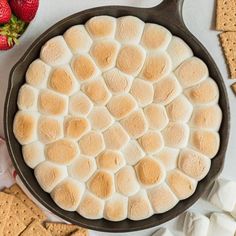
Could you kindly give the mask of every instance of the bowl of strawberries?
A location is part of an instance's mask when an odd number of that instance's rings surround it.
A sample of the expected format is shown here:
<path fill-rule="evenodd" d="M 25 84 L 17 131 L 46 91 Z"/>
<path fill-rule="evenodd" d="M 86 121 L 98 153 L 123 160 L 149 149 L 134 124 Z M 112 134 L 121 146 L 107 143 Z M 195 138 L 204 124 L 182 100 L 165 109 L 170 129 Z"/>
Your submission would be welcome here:
<path fill-rule="evenodd" d="M 21 36 L 25 31 L 29 24 L 34 18 L 38 9 L 39 5 L 39 0 L 0 0 L 0 50 L 6 50 L 11 49 L 16 43 L 17 45 Z"/>

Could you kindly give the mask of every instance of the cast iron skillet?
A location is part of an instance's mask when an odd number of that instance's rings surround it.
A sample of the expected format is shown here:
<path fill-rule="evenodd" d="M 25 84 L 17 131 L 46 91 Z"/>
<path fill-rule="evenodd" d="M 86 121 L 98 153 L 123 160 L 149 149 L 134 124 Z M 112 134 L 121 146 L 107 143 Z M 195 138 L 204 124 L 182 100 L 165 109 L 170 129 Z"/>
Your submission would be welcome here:
<path fill-rule="evenodd" d="M 84 227 L 99 231 L 116 232 L 123 232 L 141 230 L 159 225 L 172 219 L 184 211 L 196 202 L 205 190 L 222 170 L 229 137 L 229 120 L 230 114 L 228 100 L 223 80 L 215 63 L 207 51 L 203 46 L 188 30 L 183 22 L 182 11 L 183 0 L 165 0 L 160 4 L 153 8 L 137 8 L 122 6 L 114 6 L 102 7 L 86 10 L 75 14 L 64 19 L 53 26 L 40 36 L 29 48 L 20 60 L 14 67 L 11 72 L 8 91 L 5 103 L 5 134 L 7 141 L 9 152 L 16 169 L 22 181 L 35 198 L 51 211 L 67 221 L 78 225 Z M 100 15 L 108 15 L 118 17 L 129 15 L 137 16 L 145 22 L 157 23 L 169 29 L 173 34 L 182 38 L 192 49 L 195 55 L 203 60 L 208 65 L 210 76 L 215 80 L 219 87 L 220 95 L 220 99 L 219 103 L 223 112 L 223 119 L 220 131 L 221 143 L 219 151 L 217 155 L 212 161 L 212 165 L 208 174 L 198 185 L 195 193 L 189 198 L 180 202 L 172 209 L 166 213 L 155 215 L 147 219 L 140 221 L 132 221 L 127 219 L 120 222 L 111 222 L 103 219 L 97 220 L 89 220 L 82 217 L 78 213 L 65 211 L 58 207 L 51 198 L 49 194 L 43 191 L 37 182 L 34 176 L 33 170 L 26 165 L 22 157 L 21 146 L 14 137 L 13 130 L 13 121 L 15 114 L 18 110 L 17 105 L 17 98 L 18 90 L 25 81 L 25 74 L 28 67 L 32 61 L 38 58 L 41 46 L 48 40 L 54 36 L 62 34 L 70 27 L 77 24 L 83 24 L 92 17 Z"/>

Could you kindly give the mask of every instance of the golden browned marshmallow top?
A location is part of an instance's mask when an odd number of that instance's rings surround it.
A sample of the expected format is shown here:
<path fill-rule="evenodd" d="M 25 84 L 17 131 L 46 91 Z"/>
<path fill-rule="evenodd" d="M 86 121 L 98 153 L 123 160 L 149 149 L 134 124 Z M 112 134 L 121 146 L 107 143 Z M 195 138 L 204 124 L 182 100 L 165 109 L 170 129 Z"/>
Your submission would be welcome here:
<path fill-rule="evenodd" d="M 174 207 L 178 202 L 178 200 L 174 194 L 169 187 L 165 184 L 161 184 L 160 186 L 157 186 L 151 189 L 148 193 L 149 198 L 155 212 L 158 213 L 162 213 L 167 211 Z"/>
<path fill-rule="evenodd" d="M 79 81 L 83 82 L 93 78 L 98 74 L 96 65 L 90 56 L 85 54 L 86 55 L 78 55 L 78 56 L 74 58 L 71 65 L 75 75 Z"/>
<path fill-rule="evenodd" d="M 116 59 L 119 47 L 118 43 L 115 41 L 106 41 L 103 40 L 95 42 L 90 51 L 91 56 L 93 57 L 95 61 L 98 66 L 102 71 L 107 70 L 113 68 L 116 62 Z"/>
<path fill-rule="evenodd" d="M 46 86 L 47 81 L 50 71 L 50 66 L 49 66 L 45 63 L 39 59 L 37 59 L 31 63 L 26 73 L 26 82 L 31 85 L 36 87 L 39 88 Z"/>
<path fill-rule="evenodd" d="M 75 211 L 77 208 L 82 197 L 84 189 L 84 186 L 77 181 L 74 180 L 70 178 L 67 178 L 61 182 L 55 187 L 51 193 L 51 196 L 58 206 L 65 210 L 70 211 Z"/>
<path fill-rule="evenodd" d="M 57 66 L 65 64 L 70 62 L 72 56 L 71 52 L 62 36 L 56 36 L 45 43 L 45 44 L 42 48 L 40 54 L 40 58 L 46 63 L 52 66 Z"/>
<path fill-rule="evenodd" d="M 163 166 L 157 161 L 156 160 L 149 157 L 145 157 L 139 161 L 135 168 L 136 168 L 136 172 L 138 177 L 140 181 L 143 185 L 152 185 L 157 184 L 163 181 L 165 174 Z"/>
<path fill-rule="evenodd" d="M 103 77 L 108 88 L 112 93 L 117 94 L 121 93 L 126 92 L 129 90 L 132 78 L 129 78 L 131 77 L 127 75 L 118 70 L 119 69 L 114 68 L 114 69 L 108 71 L 104 73 L 103 72 Z"/>
<path fill-rule="evenodd" d="M 47 145 L 45 148 L 45 153 L 46 159 L 53 162 L 58 164 L 67 165 L 71 163 L 75 158 L 78 154 L 79 150 L 78 149 L 78 145 L 74 142 L 66 139 L 62 139 L 57 141 L 56 141 Z"/>
<path fill-rule="evenodd" d="M 176 169 L 177 170 L 173 170 L 170 172 L 169 173 L 167 177 L 167 182 L 170 187 L 175 194 L 178 198 L 180 200 L 186 199 L 187 198 L 193 194 L 196 188 L 196 181 L 190 178 L 186 175 L 184 174 L 180 171 Z"/>
<path fill-rule="evenodd" d="M 136 105 L 135 99 L 130 95 L 128 94 L 126 95 L 119 95 L 112 97 L 107 105 L 107 107 L 111 114 L 117 119 L 121 119 L 125 117 L 129 114 L 135 109 Z"/>
<path fill-rule="evenodd" d="M 53 70 L 50 77 L 49 78 L 49 82 L 48 80 L 49 86 L 50 88 L 59 93 L 61 93 L 67 95 L 71 95 L 77 86 L 77 84 L 73 74 L 71 70 L 67 65 L 67 67 L 63 66 L 65 67 L 58 67 Z"/>
<path fill-rule="evenodd" d="M 97 16 L 92 18 L 85 24 L 86 28 L 90 35 L 92 37 L 96 39 L 101 38 L 113 37 L 115 32 L 115 28 L 116 22 L 114 18 L 109 16 Z"/>
<path fill-rule="evenodd" d="M 50 118 L 46 116 L 41 116 L 38 122 L 38 130 L 39 140 L 43 143 L 49 143 L 55 141 L 63 136 L 63 130 L 62 121 L 52 118 Z"/>
<path fill-rule="evenodd" d="M 146 49 L 151 51 L 158 50 L 166 50 L 170 42 L 171 38 L 171 33 L 165 28 L 159 25 L 155 24 L 150 24 L 150 23 L 145 25 L 144 31 L 142 36 L 141 43 Z"/>
<path fill-rule="evenodd" d="M 124 45 L 126 46 L 122 47 L 118 55 L 117 60 L 117 68 L 123 72 L 130 75 L 134 75 L 138 73 L 142 67 L 145 59 L 145 55 L 144 51 L 140 46 L 132 45 Z"/>
<path fill-rule="evenodd" d="M 164 53 L 161 53 L 151 54 L 147 56 L 143 69 L 141 73 L 141 77 L 145 80 L 149 81 L 150 82 L 154 82 L 159 80 L 163 77 L 167 75 L 171 72 L 171 62 L 169 57 L 168 54 Z"/>
<path fill-rule="evenodd" d="M 110 99 L 111 95 L 109 91 L 106 86 L 105 82 L 104 82 L 103 78 L 99 78 L 99 79 L 94 80 L 87 83 L 82 86 L 82 90 L 95 104 L 100 105 L 105 105 L 108 101 Z"/>
<path fill-rule="evenodd" d="M 37 115 L 32 113 L 22 112 L 24 111 L 18 111 L 15 116 L 14 120 L 13 129 L 14 134 L 18 141 L 19 142 L 23 145 L 23 144 L 27 144 L 36 141 L 37 120 Z"/>
<path fill-rule="evenodd" d="M 76 25 L 71 27 L 70 27 L 63 35 L 66 42 L 69 47 L 74 54 L 76 53 L 87 52 L 88 52 L 92 43 L 92 39 L 90 38 L 88 33 L 86 30 L 83 25 Z"/>
<path fill-rule="evenodd" d="M 97 172 L 91 179 L 89 183 L 89 187 L 92 193 L 93 193 L 100 198 L 105 199 L 111 197 L 114 191 L 114 179 L 112 175 L 108 172 L 104 171 L 100 170 L 102 171 Z"/>
<path fill-rule="evenodd" d="M 181 84 L 184 88 L 187 88 L 195 85 L 199 83 L 203 80 L 207 78 L 208 74 L 208 69 L 206 65 L 203 61 L 198 58 L 194 57 L 191 58 L 185 61 L 179 66 L 175 72 L 175 74 Z"/>

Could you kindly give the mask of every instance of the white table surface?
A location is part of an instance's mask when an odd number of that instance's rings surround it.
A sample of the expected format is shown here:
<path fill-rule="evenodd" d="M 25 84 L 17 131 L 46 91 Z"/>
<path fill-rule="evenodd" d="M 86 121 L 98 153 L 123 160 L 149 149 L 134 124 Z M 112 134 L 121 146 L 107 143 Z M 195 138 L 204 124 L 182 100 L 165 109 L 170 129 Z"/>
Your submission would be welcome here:
<path fill-rule="evenodd" d="M 82 10 L 98 6 L 107 5 L 124 5 L 146 7 L 150 7 L 156 5 L 162 1 L 158 0 L 72 0 L 68 1 L 62 0 L 40 0 L 40 6 L 36 17 L 20 41 L 20 45 L 13 48 L 12 50 L 4 52 L 0 52 L 0 136 L 4 137 L 3 126 L 4 101 L 7 88 L 10 70 L 23 54 L 31 43 L 42 33 L 49 27 L 65 17 Z M 214 29 L 214 17 L 215 0 L 185 0 L 184 7 L 184 19 L 186 24 L 190 30 L 204 45 L 209 51 L 215 60 L 223 76 L 227 88 L 230 101 L 231 111 L 231 132 L 230 140 L 226 157 L 226 163 L 222 175 L 224 177 L 236 180 L 236 173 L 235 169 L 236 165 L 236 146 L 235 142 L 236 138 L 236 99 L 229 86 L 234 82 L 228 79 L 227 71 L 221 48 L 219 46 L 218 33 Z M 203 213 L 208 213 L 214 209 L 206 202 L 200 199 L 191 209 Z M 173 230 L 181 230 L 181 220 L 173 220 L 164 225 Z M 151 229 L 127 234 L 115 234 L 118 235 L 132 235 L 147 236 L 154 232 L 155 228 Z M 114 235 L 96 232 L 93 232 L 92 235 Z M 181 235 L 179 232 L 177 235 Z"/>

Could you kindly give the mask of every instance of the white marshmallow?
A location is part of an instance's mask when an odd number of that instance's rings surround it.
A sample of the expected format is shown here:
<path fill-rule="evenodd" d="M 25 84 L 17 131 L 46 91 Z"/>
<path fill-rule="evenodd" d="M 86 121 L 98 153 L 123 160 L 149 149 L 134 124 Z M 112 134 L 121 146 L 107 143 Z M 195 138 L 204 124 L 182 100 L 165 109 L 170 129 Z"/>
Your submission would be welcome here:
<path fill-rule="evenodd" d="M 229 216 L 225 214 L 221 213 L 213 213 L 210 218 L 210 221 L 208 233 L 207 235 L 210 236 L 234 236 L 236 228 L 236 222 Z"/>
<path fill-rule="evenodd" d="M 224 179 L 218 179 L 214 184 L 214 185 L 211 191 L 208 196 L 208 200 L 214 205 L 223 210 L 226 211 L 230 212 L 233 211 L 234 207 L 236 204 L 236 182 Z"/>
<path fill-rule="evenodd" d="M 183 228 L 183 233 L 184 231 L 185 236 L 207 236 L 207 234 L 209 226 L 209 219 L 205 216 L 199 213 L 187 212 L 185 216 Z"/>

